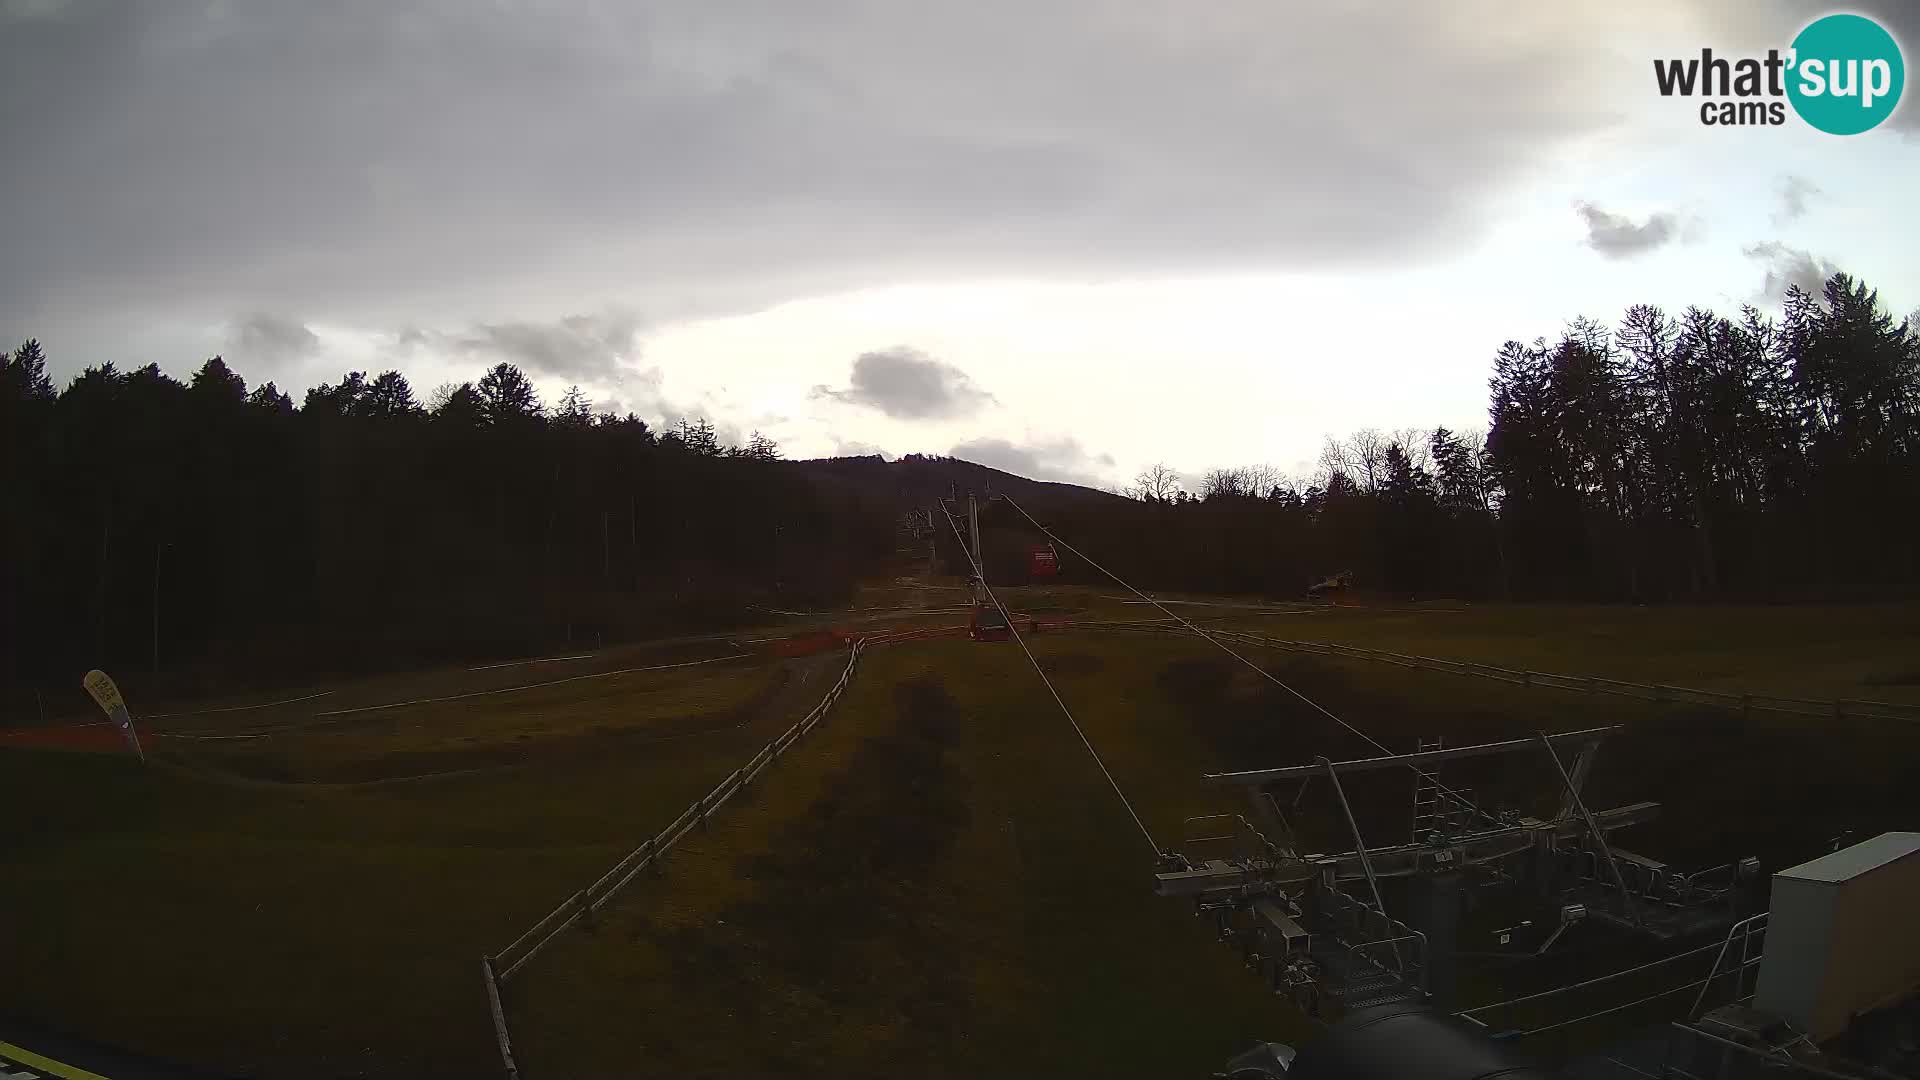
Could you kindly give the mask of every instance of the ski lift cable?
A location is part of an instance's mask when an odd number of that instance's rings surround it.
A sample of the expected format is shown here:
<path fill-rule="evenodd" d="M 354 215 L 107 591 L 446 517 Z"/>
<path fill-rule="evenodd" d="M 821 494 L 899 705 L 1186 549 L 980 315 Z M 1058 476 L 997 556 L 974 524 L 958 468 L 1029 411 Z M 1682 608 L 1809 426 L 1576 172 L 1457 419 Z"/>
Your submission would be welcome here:
<path fill-rule="evenodd" d="M 1148 828 L 1104 762 L 1020 634 L 1014 620 L 1008 617 L 1007 624 L 1013 638 L 1020 647 L 1043 684 L 1066 718 L 1157 857 L 1162 853 Z M 1005 610 L 986 582 L 983 567 L 976 553 L 968 551 L 976 577 L 989 600 L 1004 614 Z M 942 509 L 962 551 L 967 549 L 953 516 L 942 503 Z"/>
<path fill-rule="evenodd" d="M 1327 709 L 1169 608 L 1158 600 L 1138 589 L 1060 537 L 1036 519 L 1004 491 L 999 497 L 1012 506 L 1049 539 L 1085 561 L 1120 586 L 1229 655 L 1384 754 L 1393 755 L 1392 750 Z M 1461 806 L 1477 813 L 1478 807 L 1459 793 L 1439 783 L 1434 775 L 1410 765 L 1414 772 Z"/>

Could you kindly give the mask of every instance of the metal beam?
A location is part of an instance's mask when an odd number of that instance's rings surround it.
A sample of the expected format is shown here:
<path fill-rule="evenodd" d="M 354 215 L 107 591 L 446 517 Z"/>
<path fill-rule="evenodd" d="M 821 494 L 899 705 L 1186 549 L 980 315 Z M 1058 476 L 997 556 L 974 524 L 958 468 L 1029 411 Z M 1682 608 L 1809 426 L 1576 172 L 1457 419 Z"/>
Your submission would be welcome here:
<path fill-rule="evenodd" d="M 1313 871 L 1306 863 L 1289 862 L 1276 867 L 1256 871 L 1230 864 L 1222 860 L 1210 860 L 1197 869 L 1156 873 L 1155 892 L 1162 896 L 1186 896 L 1201 895 L 1222 890 L 1239 890 L 1246 887 L 1280 886 L 1291 887 L 1304 886 L 1313 879 Z"/>
<path fill-rule="evenodd" d="M 1537 835 L 1545 831 L 1558 840 L 1568 840 L 1586 833 L 1589 826 L 1582 820 L 1544 822 L 1529 820 L 1511 828 L 1462 837 L 1443 847 L 1413 844 L 1369 849 L 1368 854 L 1377 877 L 1400 877 L 1439 867 L 1438 853 L 1452 853 L 1448 865 L 1454 868 L 1493 861 L 1532 849 Z M 1659 803 L 1642 802 L 1595 812 L 1594 817 L 1602 833 L 1653 820 L 1658 817 Z M 1357 880 L 1365 877 L 1356 852 L 1306 855 L 1304 860 L 1319 867 L 1333 867 L 1337 880 Z"/>
<path fill-rule="evenodd" d="M 1578 786 L 1569 774 L 1554 748 L 1550 739 L 1544 732 L 1539 736 L 1565 785 L 1568 797 L 1587 825 L 1592 839 L 1605 859 L 1620 894 L 1622 905 L 1622 915 L 1633 918 L 1636 923 L 1644 924 L 1644 919 L 1635 908 L 1621 872 L 1605 840 L 1604 834 L 1591 813 L 1580 798 Z"/>
<path fill-rule="evenodd" d="M 1358 772 L 1403 766 L 1418 768 L 1447 761 L 1538 749 L 1539 739 L 1518 739 L 1501 742 L 1337 762 L 1225 773 L 1203 774 L 1203 781 L 1216 786 L 1263 784 L 1290 779 L 1298 779 L 1327 772 L 1330 767 L 1334 773 Z M 1552 742 L 1592 743 L 1623 729 L 1616 725 L 1547 736 Z"/>
<path fill-rule="evenodd" d="M 1593 765 L 1593 761 L 1598 749 L 1598 741 L 1580 745 L 1576 750 L 1572 766 L 1569 771 L 1571 782 L 1571 793 L 1563 798 L 1556 817 L 1563 820 L 1572 818 L 1576 812 L 1574 801 L 1583 791 Z"/>
<path fill-rule="evenodd" d="M 1317 759 L 1327 771 L 1347 820 L 1356 845 L 1356 851 L 1374 900 L 1374 908 L 1382 917 L 1388 917 L 1366 847 L 1333 762 L 1323 756 Z M 1396 945 L 1392 945 L 1396 970 L 1404 975 L 1404 963 Z"/>
<path fill-rule="evenodd" d="M 1561 821 L 1528 820 L 1509 828 L 1463 837 L 1443 848 L 1414 844 L 1372 848 L 1367 852 L 1377 878 L 1403 877 L 1439 867 L 1438 852 L 1451 852 L 1450 868 L 1474 865 L 1513 856 L 1534 848 L 1538 834 L 1545 832 L 1559 840 L 1572 839 L 1589 831 L 1584 819 Z M 1193 870 L 1156 873 L 1156 893 L 1165 896 L 1189 896 L 1249 886 L 1303 886 L 1318 874 L 1330 868 L 1338 881 L 1362 880 L 1365 876 L 1357 850 L 1342 853 L 1314 854 L 1256 870 L 1218 859 L 1210 860 Z M 1594 812 L 1595 821 L 1602 832 L 1654 820 L 1658 815 L 1659 803 L 1641 802 Z"/>

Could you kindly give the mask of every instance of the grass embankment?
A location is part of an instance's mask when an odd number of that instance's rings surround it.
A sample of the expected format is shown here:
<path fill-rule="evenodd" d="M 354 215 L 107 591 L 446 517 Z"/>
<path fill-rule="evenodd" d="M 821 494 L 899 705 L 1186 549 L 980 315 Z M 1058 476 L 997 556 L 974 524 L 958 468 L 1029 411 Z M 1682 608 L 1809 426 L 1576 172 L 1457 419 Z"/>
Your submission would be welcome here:
<path fill-rule="evenodd" d="M 1152 897 L 1148 849 L 1016 647 L 955 642 L 875 654 L 820 747 L 732 820 L 625 897 L 596 933 L 570 936 L 513 989 L 510 1009 L 528 1067 L 556 1076 L 595 1075 L 642 1063 L 688 1075 L 817 1070 L 856 1075 L 1025 1071 L 1147 1075 L 1211 1066 L 1255 1039 L 1290 1037 L 1297 1022 L 1172 902 Z M 1700 865 L 1758 852 L 1774 867 L 1818 852 L 1839 827 L 1912 827 L 1919 733 L 1793 717 L 1742 719 L 1713 710 L 1564 694 L 1387 666 L 1268 654 L 1263 659 L 1287 683 L 1394 750 L 1418 736 L 1445 736 L 1451 744 L 1624 722 L 1629 730 L 1603 752 L 1592 787 L 1596 807 L 1650 797 L 1666 803 L 1667 818 L 1621 838 L 1647 854 Z M 1200 785 L 1201 772 L 1375 753 L 1363 739 L 1203 643 L 1085 631 L 1037 638 L 1033 646 L 1111 770 L 1163 846 L 1211 828 L 1181 824 L 1188 815 L 1242 809 L 1236 795 Z M 1674 636 L 1623 633 L 1637 612 L 1601 627 L 1615 647 L 1600 657 L 1587 641 L 1597 613 L 1532 609 L 1488 613 L 1478 625 L 1342 612 L 1348 634 L 1442 656 L 1457 625 L 1491 639 L 1575 627 L 1536 656 L 1593 661 L 1578 668 L 1644 677 L 1673 664 Z M 1447 775 L 1491 803 L 1541 812 L 1556 800 L 1554 774 L 1542 759 L 1509 758 L 1458 764 Z M 1389 771 L 1348 782 L 1370 843 L 1404 837 L 1410 781 Z M 1724 677 L 1792 679 L 1765 644 L 1777 632 L 1743 610 L 1703 621 L 1743 627 L 1752 660 L 1726 663 Z M 1563 945 L 1564 962 L 1605 968 L 1663 952 L 1595 930 Z M 1295 815 L 1308 847 L 1347 846 L 1323 783 Z M 1888 649 L 1886 612 L 1835 612 L 1823 632 Z M 1499 993 L 1499 974 L 1473 977 L 1474 1000 Z"/>
<path fill-rule="evenodd" d="M 571 935 L 537 960 L 511 989 L 509 1009 L 529 1075 L 604 1075 L 642 1067 L 695 1076 L 830 1073 L 836 1075 L 1171 1075 L 1213 1067 L 1257 1040 L 1299 1034 L 1299 1025 L 1179 903 L 1152 895 L 1153 854 L 1063 718 L 1040 689 L 1016 646 L 945 642 L 870 653 L 853 691 L 815 743 L 727 820 L 674 855 L 663 875 L 633 887 L 593 932 Z M 1223 802 L 1191 781 L 1216 748 L 1174 719 L 1153 658 L 1165 645 L 1058 635 L 1035 644 L 1158 838 L 1175 837 L 1181 817 Z"/>
<path fill-rule="evenodd" d="M 256 742 L 195 744 L 253 758 L 239 771 L 259 773 L 276 760 L 305 776 L 355 758 L 435 771 L 472 765 L 455 747 L 467 736 L 509 739 L 518 764 L 421 780 L 364 784 L 304 784 L 230 780 L 213 770 L 235 764 L 161 750 L 146 769 L 125 758 L 45 751 L 0 752 L 0 858 L 9 870 L 0 898 L 0 1010 L 147 1053 L 239 1074 L 304 1077 L 482 1075 L 497 1068 L 477 969 L 480 953 L 495 950 L 717 782 L 789 720 L 788 707 L 818 693 L 799 680 L 745 725 L 687 738 L 650 740 L 590 730 L 605 724 L 736 723 L 741 695 L 765 695 L 766 671 L 735 672 L 737 687 L 706 668 L 689 668 L 676 678 L 599 697 L 596 680 L 566 684 L 574 696 L 528 710 L 512 695 L 482 697 L 415 730 L 412 710 L 397 711 L 390 729 L 352 725 Z"/>
<path fill-rule="evenodd" d="M 1442 718 L 1466 712 L 1483 718 L 1472 730 L 1491 736 L 1624 722 L 1629 730 L 1604 748 L 1594 779 L 1594 799 L 1617 803 L 1649 798 L 1663 802 L 1663 820 L 1622 835 L 1624 841 L 1677 864 L 1702 864 L 1757 853 L 1772 870 L 1825 851 L 1825 843 L 1851 829 L 1859 839 L 1884 829 L 1920 827 L 1920 724 L 1755 712 L 1750 716 L 1717 707 L 1653 704 L 1358 661 L 1322 661 L 1301 666 L 1305 680 L 1322 671 L 1329 699 L 1395 702 L 1381 722 L 1398 715 L 1458 742 Z M 1920 656 L 1920 609 L 1908 604 L 1846 607 L 1606 607 L 1490 606 L 1445 613 L 1343 611 L 1305 619 L 1235 619 L 1233 625 L 1283 637 L 1356 645 L 1412 654 L 1698 688 L 1829 700 L 1841 698 L 1920 703 L 1914 657 Z"/>
<path fill-rule="evenodd" d="M 1501 605 L 1435 606 L 1430 609 L 1343 607 L 1296 615 L 1252 616 L 1225 609 L 1174 607 L 1187 618 L 1226 616 L 1222 624 L 1279 637 L 1328 642 L 1558 673 L 1597 676 L 1717 690 L 1827 699 L 1847 698 L 1920 704 L 1920 606 L 1905 604 L 1834 606 L 1732 605 L 1704 606 Z"/>
<path fill-rule="evenodd" d="M 748 723 L 786 682 L 781 668 L 735 663 L 674 670 L 633 672 L 532 687 L 524 691 L 291 721 L 268 738 L 221 741 L 166 740 L 161 744 L 197 764 L 245 777 L 282 781 L 361 781 L 420 776 L 522 763 L 539 756 L 612 754 L 644 744 L 717 733 Z"/>
<path fill-rule="evenodd" d="M 656 1068 L 711 1075 L 773 1070 L 1171 1074 L 1209 1068 L 1256 1039 L 1292 1037 L 1296 1023 L 1177 902 L 1152 897 L 1150 852 L 1015 646 L 946 641 L 876 650 L 832 721 L 673 859 L 662 879 L 640 879 L 593 932 L 571 931 L 509 986 L 509 1007 L 530 1076 L 606 1075 Z M 408 771 L 463 770 L 475 751 L 514 749 L 520 764 L 424 780 L 355 785 L 227 782 L 203 772 L 75 754 L 0 752 L 8 889 L 0 892 L 0 1010 L 219 1070 L 278 1076 L 481 1076 L 496 1068 L 476 964 L 729 772 L 818 693 L 795 682 L 751 725 L 687 738 L 650 738 L 691 718 L 710 727 L 766 687 L 695 669 L 582 681 L 539 709 L 516 710 L 512 695 L 482 697 L 364 731 L 335 746 L 316 729 L 279 764 L 298 779 L 333 778 L 405 746 Z M 1699 864 L 1757 852 L 1775 865 L 1807 854 L 1841 827 L 1915 827 L 1920 741 L 1912 730 L 1596 698 L 1393 667 L 1272 653 L 1263 658 L 1286 681 L 1395 750 L 1426 734 L 1461 742 L 1624 721 L 1631 730 L 1604 751 L 1593 781 L 1596 805 L 1653 797 L 1667 804 L 1666 820 L 1622 841 L 1653 856 Z M 1919 652 L 1912 609 L 1474 608 L 1464 612 L 1341 611 L 1234 619 L 1264 633 L 1550 670 L 1782 694 L 1919 700 L 1900 675 Z M 1199 785 L 1201 772 L 1373 753 L 1367 744 L 1202 642 L 1078 630 L 1033 643 L 1088 733 L 1162 845 L 1177 846 L 1186 816 L 1245 807 L 1239 796 Z M 539 681 L 575 671 L 546 666 L 431 676 L 406 694 L 339 693 L 328 708 Z M 1540 768 L 1491 761 L 1449 771 L 1449 781 L 1519 805 L 1549 797 Z M 1383 774 L 1351 785 L 1370 842 L 1396 839 L 1405 829 L 1406 777 Z M 1091 589 L 1007 590 L 1011 606 L 1080 608 L 1088 619 L 1143 616 Z M 1309 847 L 1346 847 L 1343 834 L 1301 816 Z M 259 715 L 169 719 L 178 726 L 259 724 Z M 274 722 L 310 716 L 307 703 L 277 711 Z"/>

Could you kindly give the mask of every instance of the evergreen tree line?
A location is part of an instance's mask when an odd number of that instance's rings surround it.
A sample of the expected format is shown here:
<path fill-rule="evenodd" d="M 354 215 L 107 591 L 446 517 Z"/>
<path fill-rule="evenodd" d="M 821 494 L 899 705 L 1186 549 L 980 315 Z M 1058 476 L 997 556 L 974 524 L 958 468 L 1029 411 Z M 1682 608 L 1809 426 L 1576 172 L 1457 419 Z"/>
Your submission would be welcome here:
<path fill-rule="evenodd" d="M 39 343 L 0 356 L 0 440 L 5 496 L 0 602 L 7 641 L 0 674 L 15 707 L 37 686 L 69 691 L 95 665 L 137 684 L 159 677 L 177 691 L 283 680 L 298 673 L 372 669 L 608 643 L 645 634 L 714 628 L 748 617 L 751 606 L 845 606 L 856 574 L 892 549 L 890 510 L 807 483 L 764 437 L 730 448 L 704 420 L 657 432 L 637 416 L 596 413 L 576 388 L 549 409 L 520 369 L 500 363 L 476 382 L 442 388 L 424 405 L 398 371 L 310 388 L 299 405 L 270 382 L 252 389 L 217 356 L 182 384 L 154 365 L 123 372 L 110 363 L 88 369 L 56 393 Z"/>
<path fill-rule="evenodd" d="M 1147 469 L 1126 492 L 1133 504 L 1062 509 L 1063 536 L 1088 536 L 1111 568 L 1154 587 L 1292 596 L 1326 575 L 1351 570 L 1357 587 L 1415 596 L 1654 602 L 1682 600 L 1873 597 L 1920 583 L 1915 498 L 1920 495 L 1920 319 L 1893 320 L 1870 287 L 1841 273 L 1828 280 L 1820 297 L 1790 288 L 1778 319 L 1747 305 L 1732 319 L 1695 306 L 1676 316 L 1652 306 L 1635 306 L 1611 329 L 1592 319 L 1573 320 L 1557 341 L 1507 342 L 1494 358 L 1487 434 L 1369 431 L 1329 444 L 1315 476 L 1294 480 L 1268 467 L 1213 470 L 1191 490 L 1165 465 Z M 1096 580 L 1098 573 L 1067 561 L 1068 579 Z"/>
<path fill-rule="evenodd" d="M 218 357 L 182 384 L 157 368 L 92 367 L 56 393 L 38 343 L 0 355 L 4 686 L 69 688 L 88 667 L 212 686 L 576 646 L 739 621 L 755 607 L 843 606 L 856 578 L 889 558 L 898 512 L 930 501 L 920 487 L 971 486 L 977 478 L 953 461 L 784 463 L 769 439 L 729 448 L 704 420 L 657 432 L 638 417 L 597 413 L 576 389 L 547 409 L 523 372 L 505 363 L 420 403 L 403 375 L 352 373 L 295 401 L 270 382 L 252 389 Z M 1156 588 L 1292 596 L 1326 575 L 1350 570 L 1358 587 L 1414 596 L 1655 601 L 1879 595 L 1920 582 L 1913 503 L 1920 490 L 1920 324 L 1892 319 L 1868 286 L 1837 274 L 1818 298 L 1790 289 L 1781 316 L 1631 308 L 1615 328 L 1577 318 L 1556 341 L 1508 342 L 1495 355 L 1487 433 L 1365 431 L 1328 445 L 1315 475 L 1294 479 L 1266 467 L 1212 470 L 1191 491 L 1164 465 L 1143 472 L 1124 500 L 1036 488 L 1021 502 L 1131 581 Z M 997 504 L 982 513 L 998 580 L 1019 579 L 1028 531 L 996 551 L 991 536 L 1026 524 Z M 1063 552 L 1063 579 L 1095 582 L 1100 575 Z"/>

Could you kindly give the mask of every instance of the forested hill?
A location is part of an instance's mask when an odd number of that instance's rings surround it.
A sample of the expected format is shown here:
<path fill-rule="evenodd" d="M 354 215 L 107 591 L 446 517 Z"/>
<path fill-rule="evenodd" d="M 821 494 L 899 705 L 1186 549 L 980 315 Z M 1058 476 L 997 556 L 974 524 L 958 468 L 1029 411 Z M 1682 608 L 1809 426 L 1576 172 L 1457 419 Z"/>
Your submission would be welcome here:
<path fill-rule="evenodd" d="M 1123 495 L 1078 485 L 1035 480 L 962 459 L 933 455 L 909 454 L 891 461 L 877 455 L 804 460 L 794 464 L 808 475 L 828 487 L 861 492 L 904 509 L 929 506 L 936 500 L 972 492 L 984 497 L 1001 492 L 1036 507 L 1122 506 L 1129 500 Z"/>

